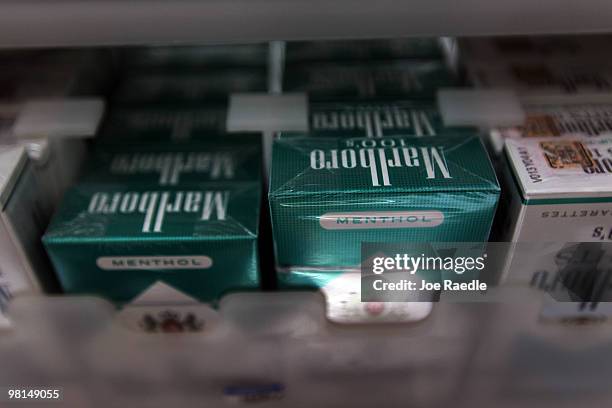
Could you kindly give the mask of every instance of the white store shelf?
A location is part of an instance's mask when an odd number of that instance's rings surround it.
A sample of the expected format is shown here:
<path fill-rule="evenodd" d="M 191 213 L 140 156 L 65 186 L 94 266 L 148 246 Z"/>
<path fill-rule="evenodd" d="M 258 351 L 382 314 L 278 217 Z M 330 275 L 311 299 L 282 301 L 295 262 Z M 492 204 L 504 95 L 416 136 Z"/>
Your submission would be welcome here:
<path fill-rule="evenodd" d="M 0 359 L 8 369 L 0 370 L 0 384 L 42 384 L 62 387 L 64 400 L 55 407 L 230 407 L 240 403 L 231 394 L 230 389 L 274 386 L 284 390 L 277 396 L 257 395 L 261 407 L 416 407 L 423 408 L 522 407 L 553 408 L 582 406 L 595 407 L 609 406 L 612 390 L 609 385 L 612 357 L 610 324 L 580 325 L 542 323 L 537 317 L 542 299 L 535 290 L 523 290 L 516 294 L 520 302 L 490 304 L 438 303 L 426 321 L 414 325 L 342 327 L 325 321 L 321 296 L 316 293 L 233 294 L 223 300 L 218 311 L 211 310 L 204 330 L 192 333 L 145 334 L 130 330 L 119 322 L 111 305 L 99 299 L 84 297 L 18 298 L 12 306 L 14 329 L 0 333 Z M 32 402 L 11 402 L 10 406 L 31 408 Z"/>
<path fill-rule="evenodd" d="M 502 1 L 466 0 L 459 2 L 447 0 L 413 0 L 399 2 L 395 0 L 338 0 L 331 2 L 326 0 L 202 0 L 5 0 L 0 3 L 0 47 L 59 46 L 202 43 L 226 43 L 300 39 L 397 37 L 416 35 L 471 35 L 612 32 L 612 2 L 605 0 L 542 0 L 538 2 L 527 0 Z"/>

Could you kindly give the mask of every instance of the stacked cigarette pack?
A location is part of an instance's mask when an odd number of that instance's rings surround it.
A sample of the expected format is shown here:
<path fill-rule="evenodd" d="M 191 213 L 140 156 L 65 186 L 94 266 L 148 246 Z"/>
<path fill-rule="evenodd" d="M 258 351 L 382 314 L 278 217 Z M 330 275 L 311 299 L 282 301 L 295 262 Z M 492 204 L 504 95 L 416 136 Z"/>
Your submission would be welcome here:
<path fill-rule="evenodd" d="M 471 128 L 453 127 L 445 126 L 435 103 L 424 101 L 402 100 L 394 101 L 348 101 L 311 103 L 309 110 L 309 128 L 308 137 L 360 137 L 377 138 L 391 136 L 436 136 L 442 134 L 468 132 L 474 132 Z M 281 137 L 291 135 L 280 133 Z"/>
<path fill-rule="evenodd" d="M 483 39 L 477 38 L 463 39 L 459 42 L 460 48 L 468 76 L 476 86 L 487 88 L 512 88 L 522 95 L 535 95 L 550 94 L 554 95 L 610 92 L 612 88 L 612 60 L 605 56 L 610 37 L 602 36 L 591 36 L 569 37 L 554 36 L 550 37 L 503 37 L 491 39 Z"/>
<path fill-rule="evenodd" d="M 290 92 L 307 92 L 312 101 L 332 101 L 344 99 L 356 100 L 391 99 L 411 98 L 420 99 L 433 99 L 439 87 L 448 87 L 456 85 L 456 81 L 442 61 L 417 61 L 391 60 L 354 63 L 349 64 L 340 62 L 325 62 L 292 66 L 288 67 L 285 75 L 284 90 Z"/>
<path fill-rule="evenodd" d="M 202 105 L 186 106 L 174 104 L 176 105 L 146 105 L 127 107 L 118 106 L 112 109 L 106 119 L 104 127 L 101 132 L 100 138 L 109 141 L 121 139 L 138 140 L 154 142 L 167 142 L 172 141 L 177 143 L 195 140 L 203 140 L 216 133 L 224 133 L 226 129 L 227 106 L 221 104 L 217 105 Z"/>
<path fill-rule="evenodd" d="M 192 47 L 146 47 L 125 50 L 121 55 L 122 76 L 112 98 L 113 103 L 99 138 L 106 140 L 128 139 L 158 142 L 184 142 L 206 139 L 212 134 L 225 134 L 229 95 L 236 92 L 266 92 L 268 87 L 268 48 L 266 44 Z"/>
<path fill-rule="evenodd" d="M 545 137 L 507 140 L 505 149 L 506 163 L 503 180 L 506 194 L 505 207 L 502 212 L 505 218 L 500 228 L 504 241 L 544 243 L 560 245 L 573 242 L 598 242 L 607 241 L 611 238 L 610 221 L 612 214 L 612 136 L 582 137 L 578 136 L 557 138 Z M 506 272 L 505 278 L 511 280 L 528 280 L 532 277 L 521 275 L 519 269 L 513 268 L 516 273 Z"/>
<path fill-rule="evenodd" d="M 64 192 L 75 180 L 86 152 L 86 143 L 78 138 L 49 138 L 43 129 L 38 133 L 18 136 L 15 132 L 16 124 L 25 102 L 43 99 L 61 100 L 65 98 L 101 96 L 105 93 L 111 78 L 111 66 L 110 57 L 106 51 L 87 51 L 42 51 L 12 52 L 1 53 L 0 81 L 4 87 L 0 95 L 0 145 L 9 146 L 20 145 L 25 146 L 28 154 L 32 160 L 33 168 L 42 191 L 41 198 L 46 201 L 44 212 L 48 220 L 56 208 Z"/>
<path fill-rule="evenodd" d="M 34 172 L 34 166 L 23 147 L 0 147 L 0 311 L 0 327 L 8 323 L 3 317 L 6 304 L 12 297 L 22 294 L 37 293 L 56 289 L 56 284 L 51 272 L 46 255 L 40 242 L 40 237 L 44 231 L 47 222 L 44 205 L 44 201 L 39 184 Z"/>
<path fill-rule="evenodd" d="M 28 128 L 30 133 L 17 133 L 18 124 L 23 125 L 27 122 L 22 115 L 29 102 L 41 99 L 52 99 L 59 102 L 75 96 L 98 96 L 107 87 L 110 76 L 110 56 L 104 51 L 30 51 L 7 51 L 0 53 L 0 81 L 2 85 L 0 95 L 0 316 L 4 312 L 7 301 L 18 295 L 45 292 L 57 292 L 59 288 L 40 239 L 64 192 L 75 179 L 85 152 L 85 144 L 83 140 L 61 138 L 62 134 L 55 129 L 54 138 L 49 136 L 46 129 Z M 8 320 L 0 318 L 0 326 L 7 324 Z"/>
<path fill-rule="evenodd" d="M 136 105 L 166 103 L 207 104 L 226 104 L 230 93 L 235 92 L 265 92 L 267 88 L 267 72 L 265 68 L 250 68 L 233 67 L 225 69 L 200 72 L 148 72 L 134 73 L 130 72 L 125 75 L 115 94 L 113 102 L 118 105 Z"/>
<path fill-rule="evenodd" d="M 609 243 L 612 238 L 612 140 L 611 135 L 593 136 L 574 135 L 562 137 L 539 137 L 506 140 L 502 182 L 505 194 L 497 227 L 500 240 L 512 243 L 500 271 L 500 282 L 505 285 L 527 287 L 547 292 L 553 298 L 545 298 L 540 315 L 541 319 L 569 322 L 605 321 L 610 315 L 605 306 L 606 294 L 605 288 L 611 253 Z"/>
<path fill-rule="evenodd" d="M 528 98 L 522 102 L 526 117 L 522 126 L 499 128 L 492 129 L 489 133 L 489 140 L 492 152 L 496 155 L 502 154 L 505 139 L 515 139 L 541 137 L 568 137 L 577 136 L 584 137 L 597 136 L 612 132 L 612 99 L 608 97 L 604 99 L 591 95 L 587 96 L 550 97 Z"/>
<path fill-rule="evenodd" d="M 405 39 L 355 40 L 315 41 L 299 41 L 287 43 L 286 58 L 287 63 L 300 63 L 318 61 L 327 61 L 331 60 L 344 61 L 390 59 L 442 59 L 443 55 L 440 40 L 436 38 L 411 38 Z"/>
<path fill-rule="evenodd" d="M 580 36 L 512 36 L 463 38 L 459 39 L 459 47 L 464 58 L 469 61 L 476 61 L 485 64 L 494 61 L 509 62 L 523 60 L 536 60 L 545 61 L 570 59 L 588 61 L 601 60 L 601 50 L 608 45 L 610 37 L 599 35 L 582 35 Z"/>
<path fill-rule="evenodd" d="M 178 145 L 150 144 L 125 144 L 99 146 L 82 178 L 82 182 L 70 190 L 44 237 L 44 243 L 64 289 L 70 293 L 89 293 L 104 296 L 120 304 L 129 303 L 161 282 L 201 302 L 215 303 L 226 291 L 255 289 L 259 287 L 257 243 L 261 187 L 260 172 L 260 143 L 258 135 L 235 135 L 230 142 L 220 140 Z"/>
<path fill-rule="evenodd" d="M 290 92 L 306 92 L 309 98 L 308 133 L 281 132 L 273 147 L 271 176 L 269 196 L 279 285 L 284 288 L 318 288 L 327 296 L 327 317 L 339 323 L 403 321 L 419 320 L 429 313 L 430 304 L 373 304 L 361 302 L 359 272 L 362 242 L 483 241 L 487 239 L 499 192 L 489 161 L 473 128 L 445 126 L 435 102 L 438 88 L 459 85 L 438 39 L 397 39 L 359 42 L 335 41 L 312 43 L 288 43 L 283 90 Z M 467 224 L 475 226 L 467 232 Z"/>
<path fill-rule="evenodd" d="M 268 47 L 266 43 L 259 44 L 229 45 L 187 46 L 157 47 L 142 47 L 124 50 L 121 60 L 126 70 L 154 69 L 159 70 L 185 70 L 186 68 L 202 70 L 218 68 L 237 67 L 266 67 L 268 60 Z"/>
<path fill-rule="evenodd" d="M 293 138 L 277 140 L 273 147 L 273 161 L 269 196 L 277 260 L 281 269 L 302 268 L 354 268 L 360 265 L 360 246 L 362 242 L 466 241 L 485 242 L 488 238 L 499 195 L 499 187 L 489 159 L 478 137 L 439 136 L 435 138 L 391 137 L 381 139 L 357 138 Z M 280 280 L 287 276 L 281 273 Z"/>

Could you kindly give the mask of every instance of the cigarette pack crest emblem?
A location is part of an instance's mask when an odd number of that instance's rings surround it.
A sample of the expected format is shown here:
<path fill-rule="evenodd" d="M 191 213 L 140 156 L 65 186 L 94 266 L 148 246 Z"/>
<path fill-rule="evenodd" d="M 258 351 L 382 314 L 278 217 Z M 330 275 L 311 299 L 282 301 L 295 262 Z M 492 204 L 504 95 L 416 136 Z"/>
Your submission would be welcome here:
<path fill-rule="evenodd" d="M 573 168 L 590 167 L 593 163 L 583 144 L 579 141 L 563 140 L 558 140 L 554 141 L 544 141 L 539 144 L 543 152 L 547 162 L 550 167 L 556 169 Z"/>

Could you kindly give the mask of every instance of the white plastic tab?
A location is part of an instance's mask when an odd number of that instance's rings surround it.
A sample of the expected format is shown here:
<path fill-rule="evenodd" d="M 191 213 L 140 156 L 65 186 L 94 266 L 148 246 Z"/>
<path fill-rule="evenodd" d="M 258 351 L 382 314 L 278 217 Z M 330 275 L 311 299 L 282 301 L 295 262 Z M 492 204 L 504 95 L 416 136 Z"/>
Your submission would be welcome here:
<path fill-rule="evenodd" d="M 15 123 L 13 131 L 16 137 L 23 139 L 34 139 L 43 137 L 84 138 L 94 137 L 104 112 L 104 100 L 97 98 L 72 98 L 70 99 L 53 99 L 32 101 L 25 103 Z"/>
<path fill-rule="evenodd" d="M 228 132 L 255 131 L 308 131 L 307 96 L 301 93 L 279 94 L 235 94 L 231 95 L 227 124 Z"/>
<path fill-rule="evenodd" d="M 446 126 L 462 126 L 493 127 L 516 126 L 522 125 L 526 117 L 519 99 L 514 91 L 502 89 L 475 90 L 469 89 L 443 89 L 438 92 L 438 102 L 441 115 Z"/>

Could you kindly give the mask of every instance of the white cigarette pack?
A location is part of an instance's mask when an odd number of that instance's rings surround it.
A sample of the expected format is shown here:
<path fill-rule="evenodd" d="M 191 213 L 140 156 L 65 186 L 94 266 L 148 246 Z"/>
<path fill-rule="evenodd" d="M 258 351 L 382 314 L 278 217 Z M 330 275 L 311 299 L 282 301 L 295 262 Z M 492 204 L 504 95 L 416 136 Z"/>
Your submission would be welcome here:
<path fill-rule="evenodd" d="M 40 240 L 46 226 L 46 218 L 42 193 L 34 173 L 33 164 L 29 159 L 24 147 L 12 147 L 0 146 L 0 308 L 0 315 L 2 315 L 9 300 L 14 296 L 25 293 L 36 293 L 53 287 L 54 279 L 50 271 L 49 264 Z"/>

